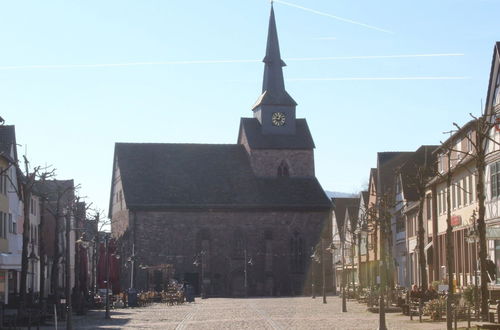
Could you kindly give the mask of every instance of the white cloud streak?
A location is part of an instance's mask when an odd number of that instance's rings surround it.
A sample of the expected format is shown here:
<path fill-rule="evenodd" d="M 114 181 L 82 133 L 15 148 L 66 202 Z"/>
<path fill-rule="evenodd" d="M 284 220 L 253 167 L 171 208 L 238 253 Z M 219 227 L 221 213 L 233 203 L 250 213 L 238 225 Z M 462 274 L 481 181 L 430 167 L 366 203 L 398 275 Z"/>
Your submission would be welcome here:
<path fill-rule="evenodd" d="M 337 38 L 335 37 L 317 37 L 313 39 L 317 40 L 337 40 Z"/>
<path fill-rule="evenodd" d="M 394 32 L 374 26 L 363 23 L 346 18 L 334 15 L 316 10 L 295 4 L 280 0 L 274 0 L 274 2 L 306 11 L 319 15 L 335 19 L 344 22 L 365 27 L 366 28 L 379 31 L 385 33 L 394 34 Z"/>
<path fill-rule="evenodd" d="M 20 65 L 0 66 L 0 71 L 35 69 L 56 69 L 101 68 L 126 67 L 143 66 L 170 65 L 186 65 L 209 64 L 224 64 L 247 63 L 257 63 L 261 62 L 260 60 L 244 59 L 230 59 L 228 60 L 195 60 L 173 61 L 141 62 L 110 63 L 94 64 L 84 64 L 42 65 Z M 428 57 L 444 57 L 465 56 L 461 53 L 436 53 L 432 54 L 413 54 L 391 55 L 378 55 L 356 56 L 317 57 L 291 58 L 286 58 L 285 61 L 322 61 L 345 60 L 358 60 L 381 59 L 415 58 Z"/>
<path fill-rule="evenodd" d="M 467 80 L 471 77 L 461 76 L 409 76 L 407 77 L 342 77 L 320 78 L 295 78 L 287 79 L 285 80 L 291 82 L 314 81 L 383 81 L 414 80 Z"/>

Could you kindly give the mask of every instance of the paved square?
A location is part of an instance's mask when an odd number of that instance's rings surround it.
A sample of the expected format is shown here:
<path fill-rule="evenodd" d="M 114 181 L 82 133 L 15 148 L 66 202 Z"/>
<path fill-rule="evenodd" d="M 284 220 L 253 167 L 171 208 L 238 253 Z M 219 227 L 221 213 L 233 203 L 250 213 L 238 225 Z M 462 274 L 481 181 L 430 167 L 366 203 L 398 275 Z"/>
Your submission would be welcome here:
<path fill-rule="evenodd" d="M 75 329 L 378 329 L 378 315 L 366 311 L 366 306 L 353 301 L 348 302 L 348 313 L 341 313 L 341 301 L 339 297 L 327 297 L 328 303 L 323 305 L 321 296 L 314 299 L 307 297 L 297 297 L 293 298 L 252 298 L 244 299 L 212 298 L 204 300 L 197 299 L 196 303 L 177 306 L 168 306 L 164 304 L 155 304 L 142 308 L 112 310 L 112 320 L 103 320 L 104 311 L 92 311 L 84 317 L 74 317 Z M 446 329 L 445 322 L 429 322 L 419 323 L 417 318 L 411 321 L 400 313 L 387 314 L 387 325 L 389 329 Z M 464 321 L 458 326 L 465 326 Z"/>

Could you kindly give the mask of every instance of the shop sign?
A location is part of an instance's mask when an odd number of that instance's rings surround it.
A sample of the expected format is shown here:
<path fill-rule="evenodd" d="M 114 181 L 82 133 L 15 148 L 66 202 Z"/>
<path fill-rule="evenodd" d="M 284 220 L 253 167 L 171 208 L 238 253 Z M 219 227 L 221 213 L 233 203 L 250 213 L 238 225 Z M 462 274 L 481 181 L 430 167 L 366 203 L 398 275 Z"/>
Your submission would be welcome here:
<path fill-rule="evenodd" d="M 492 240 L 500 240 L 500 228 L 498 227 L 491 227 L 486 229 L 486 238 Z"/>
<path fill-rule="evenodd" d="M 456 215 L 451 217 L 451 226 L 457 226 L 461 225 L 462 221 L 461 217 L 460 215 Z"/>

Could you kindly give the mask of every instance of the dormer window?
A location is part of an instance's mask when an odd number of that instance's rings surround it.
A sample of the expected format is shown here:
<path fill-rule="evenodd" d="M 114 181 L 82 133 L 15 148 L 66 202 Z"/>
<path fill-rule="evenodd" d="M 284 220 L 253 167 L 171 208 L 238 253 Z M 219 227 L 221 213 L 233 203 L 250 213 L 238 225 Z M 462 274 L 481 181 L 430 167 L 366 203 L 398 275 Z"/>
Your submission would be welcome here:
<path fill-rule="evenodd" d="M 283 161 L 278 168 L 278 169 L 277 173 L 278 177 L 289 177 L 289 169 L 287 164 Z"/>
<path fill-rule="evenodd" d="M 438 156 L 438 171 L 439 173 L 443 173 L 444 171 L 444 155 L 442 154 Z"/>

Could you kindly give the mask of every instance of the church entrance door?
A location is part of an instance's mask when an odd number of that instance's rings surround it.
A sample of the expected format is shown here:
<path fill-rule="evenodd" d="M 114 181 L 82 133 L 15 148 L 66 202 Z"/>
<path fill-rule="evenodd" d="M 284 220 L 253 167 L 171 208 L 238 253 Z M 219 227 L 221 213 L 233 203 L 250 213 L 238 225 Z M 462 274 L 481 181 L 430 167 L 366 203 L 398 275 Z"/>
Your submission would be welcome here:
<path fill-rule="evenodd" d="M 184 281 L 194 287 L 195 293 L 196 295 L 200 295 L 201 294 L 200 289 L 200 278 L 199 273 L 185 273 L 184 276 Z"/>

